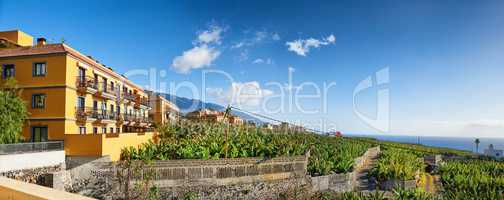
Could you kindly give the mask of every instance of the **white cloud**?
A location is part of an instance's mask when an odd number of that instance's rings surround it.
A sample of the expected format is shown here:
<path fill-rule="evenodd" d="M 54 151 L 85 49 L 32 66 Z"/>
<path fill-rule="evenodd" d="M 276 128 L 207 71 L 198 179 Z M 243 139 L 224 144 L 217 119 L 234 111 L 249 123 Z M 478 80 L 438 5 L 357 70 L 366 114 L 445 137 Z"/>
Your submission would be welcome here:
<path fill-rule="evenodd" d="M 246 44 L 243 42 L 239 42 L 231 46 L 231 49 L 240 48 L 244 46 Z"/>
<path fill-rule="evenodd" d="M 201 46 L 197 46 L 191 49 L 184 52 L 183 55 L 177 57 L 173 60 L 172 67 L 176 72 L 180 73 L 185 74 L 189 73 L 192 69 L 197 69 L 206 67 L 210 66 L 215 59 L 220 55 L 220 51 L 214 48 L 208 47 L 206 44 Z"/>
<path fill-rule="evenodd" d="M 255 34 L 255 38 L 254 40 L 258 42 L 259 42 L 265 39 L 266 38 L 267 38 L 268 33 L 265 31 L 257 31 Z"/>
<path fill-rule="evenodd" d="M 194 47 L 188 50 L 184 51 L 182 55 L 174 58 L 171 65 L 172 69 L 178 73 L 187 74 L 194 69 L 198 69 L 206 67 L 211 66 L 213 61 L 220 55 L 220 51 L 215 46 L 221 43 L 221 33 L 225 30 L 219 26 L 213 25 L 208 30 L 200 31 L 195 42 L 193 42 Z"/>
<path fill-rule="evenodd" d="M 260 105 L 260 104 L 264 97 L 273 95 L 273 91 L 266 89 L 261 88 L 260 84 L 256 81 L 252 81 L 250 82 L 246 82 L 242 83 L 238 82 L 232 82 L 231 87 L 226 90 L 219 88 L 207 88 L 207 94 L 213 97 L 217 98 L 218 101 L 222 103 L 235 105 L 238 106 L 247 106 L 251 107 Z"/>
<path fill-rule="evenodd" d="M 274 63 L 272 59 L 270 58 L 265 59 L 265 60 L 261 58 L 258 58 L 256 59 L 251 63 L 256 64 L 264 64 L 262 63 L 270 65 Z"/>
<path fill-rule="evenodd" d="M 256 31 L 252 33 L 254 35 L 247 35 L 245 38 L 231 46 L 231 49 L 235 49 L 245 47 L 250 47 L 263 42 L 273 41 L 277 41 L 281 39 L 279 34 L 274 32 L 262 31 Z M 246 34 L 250 34 L 250 32 L 246 32 Z"/>
<path fill-rule="evenodd" d="M 237 58 L 236 58 L 238 62 L 242 62 L 248 60 L 249 58 L 249 53 L 247 49 L 243 49 L 245 50 L 242 50 Z"/>
<path fill-rule="evenodd" d="M 272 39 L 276 41 L 280 40 L 280 35 L 277 33 L 273 33 L 272 35 Z"/>
<path fill-rule="evenodd" d="M 331 35 L 326 38 L 326 42 L 327 41 L 331 43 L 334 43 L 336 38 L 335 37 L 332 33 Z"/>
<path fill-rule="evenodd" d="M 253 64 L 260 64 L 264 63 L 264 60 L 260 58 L 259 58 L 255 60 L 254 59 Z"/>
<path fill-rule="evenodd" d="M 311 48 L 319 48 L 322 46 L 324 46 L 335 43 L 335 36 L 331 34 L 331 35 L 321 40 L 312 38 L 304 39 L 300 39 L 289 42 L 286 42 L 289 51 L 292 51 L 301 56 L 306 56 L 308 52 L 309 52 Z"/>
<path fill-rule="evenodd" d="M 198 43 L 207 44 L 213 43 L 220 44 L 221 42 L 221 34 L 223 31 L 223 29 L 221 27 L 217 26 L 211 26 L 209 30 L 201 31 L 198 36 Z"/>

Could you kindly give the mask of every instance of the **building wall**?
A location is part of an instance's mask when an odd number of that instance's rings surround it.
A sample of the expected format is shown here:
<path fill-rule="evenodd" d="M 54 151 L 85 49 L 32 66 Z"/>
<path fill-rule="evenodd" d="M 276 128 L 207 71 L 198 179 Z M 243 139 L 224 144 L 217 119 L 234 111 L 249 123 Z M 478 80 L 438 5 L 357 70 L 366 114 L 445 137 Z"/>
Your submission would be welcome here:
<path fill-rule="evenodd" d="M 148 132 L 146 133 L 133 133 L 111 134 L 98 134 L 76 135 L 65 135 L 65 151 L 68 156 L 101 156 L 110 155 L 110 159 L 113 161 L 119 160 L 120 156 L 121 150 L 126 147 L 137 147 L 142 144 L 151 141 L 156 142 L 157 138 L 156 134 L 152 132 Z"/>
<path fill-rule="evenodd" d="M 48 129 L 48 140 L 65 140 L 65 151 L 70 155 L 84 155 L 101 156 L 111 153 L 114 158 L 118 158 L 121 148 L 127 146 L 134 146 L 152 139 L 152 134 L 147 134 L 134 137 L 129 135 L 115 137 L 101 134 L 106 127 L 106 133 L 117 133 L 119 128 L 122 133 L 125 129 L 119 120 L 91 120 L 87 121 L 77 116 L 77 103 L 79 97 L 85 97 L 85 108 L 92 108 L 95 100 L 98 104 L 98 110 L 101 110 L 102 102 L 106 102 L 107 112 L 111 112 L 111 106 L 116 111 L 119 104 L 122 113 L 129 111 L 138 117 L 149 117 L 149 106 L 140 105 L 140 100 L 149 98 L 147 93 L 138 86 L 112 70 L 81 54 L 64 44 L 60 44 L 59 48 L 64 49 L 66 53 L 54 53 L 0 58 L 0 68 L 5 64 L 15 64 L 15 78 L 18 84 L 23 91 L 21 97 L 27 105 L 29 117 L 24 126 L 22 134 L 26 141 L 31 139 L 33 126 L 42 126 Z M 79 74 L 79 68 L 86 69 L 86 77 L 93 77 L 96 73 L 99 77 L 98 91 L 102 90 L 103 77 L 107 79 L 107 90 L 116 95 L 116 98 L 108 99 L 79 90 L 77 81 Z M 32 41 L 30 36 L 18 31 L 12 32 L 0 32 L 0 37 L 4 37 L 23 46 L 32 46 Z M 32 94 L 45 94 L 45 108 L 32 108 Z M 42 76 L 33 76 L 33 65 L 38 62 L 46 62 L 46 74 Z M 133 102 L 127 103 L 122 96 L 124 84 L 131 93 L 139 95 Z M 147 131 L 147 125 L 140 128 L 132 128 L 127 130 L 142 132 Z M 86 127 L 85 134 L 80 134 L 80 127 Z M 97 128 L 98 135 L 93 135 L 93 128 Z M 112 82 L 115 87 L 113 91 L 110 86 Z M 43 46 L 33 46 L 33 50 Z"/>
<path fill-rule="evenodd" d="M 22 46 L 29 46 L 33 45 L 33 37 L 23 32 L 18 30 L 13 30 L 15 31 L 0 32 L 0 37 L 2 37 L 14 42 Z"/>
<path fill-rule="evenodd" d="M 9 171 L 35 168 L 53 166 L 63 164 L 65 163 L 65 151 L 46 151 L 44 152 L 32 152 L 28 153 L 14 154 L 0 155 L 0 172 L 4 172 Z"/>

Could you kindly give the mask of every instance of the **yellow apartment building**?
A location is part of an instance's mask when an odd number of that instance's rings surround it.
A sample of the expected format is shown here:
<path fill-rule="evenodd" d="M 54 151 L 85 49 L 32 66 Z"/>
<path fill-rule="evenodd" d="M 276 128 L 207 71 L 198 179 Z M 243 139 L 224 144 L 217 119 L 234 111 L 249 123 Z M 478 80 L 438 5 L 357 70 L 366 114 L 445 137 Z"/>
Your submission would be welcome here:
<path fill-rule="evenodd" d="M 27 104 L 29 116 L 23 129 L 23 136 L 27 141 L 36 142 L 55 140 L 64 140 L 66 154 L 70 156 L 97 156 L 110 155 L 113 160 L 118 160 L 121 148 L 129 146 L 136 146 L 149 140 L 155 140 L 155 133 L 151 131 L 152 120 L 149 116 L 150 113 L 163 113 L 163 111 L 152 110 L 147 92 L 140 87 L 121 75 L 90 57 L 83 54 L 63 43 L 53 44 L 47 44 L 45 38 L 39 38 L 33 45 L 33 37 L 19 30 L 0 32 L 0 65 L 2 69 L 1 80 L 12 78 L 16 79 L 22 91 L 22 98 Z M 159 105 L 160 109 L 165 107 Z"/>
<path fill-rule="evenodd" d="M 149 115 L 151 119 L 155 122 L 160 124 L 171 123 L 176 122 L 179 118 L 180 114 L 180 110 L 175 104 L 168 100 L 164 97 L 151 91 L 147 91 L 152 108 L 150 111 Z"/>

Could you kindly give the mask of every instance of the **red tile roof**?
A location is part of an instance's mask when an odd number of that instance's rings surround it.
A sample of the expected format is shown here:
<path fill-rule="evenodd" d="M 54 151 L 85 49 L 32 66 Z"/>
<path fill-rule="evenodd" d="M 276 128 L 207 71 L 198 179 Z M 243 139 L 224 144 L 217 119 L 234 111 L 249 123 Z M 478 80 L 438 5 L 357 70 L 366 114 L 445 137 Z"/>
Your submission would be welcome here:
<path fill-rule="evenodd" d="M 115 77 L 120 80 L 125 80 L 129 85 L 134 87 L 139 90 L 143 91 L 143 89 L 126 78 L 92 59 L 88 57 L 68 46 L 64 44 L 47 44 L 43 45 L 38 45 L 27 47 L 8 48 L 4 49 L 0 49 L 0 58 L 4 58 L 22 56 L 44 55 L 53 54 L 64 53 L 68 53 L 80 60 L 90 65 L 94 66 L 101 71 Z"/>
<path fill-rule="evenodd" d="M 46 44 L 48 45 L 37 46 L 23 47 L 13 48 L 9 48 L 0 50 L 0 58 L 7 57 L 24 56 L 35 55 L 46 54 L 61 53 L 65 53 L 66 51 L 63 45 L 61 44 Z"/>

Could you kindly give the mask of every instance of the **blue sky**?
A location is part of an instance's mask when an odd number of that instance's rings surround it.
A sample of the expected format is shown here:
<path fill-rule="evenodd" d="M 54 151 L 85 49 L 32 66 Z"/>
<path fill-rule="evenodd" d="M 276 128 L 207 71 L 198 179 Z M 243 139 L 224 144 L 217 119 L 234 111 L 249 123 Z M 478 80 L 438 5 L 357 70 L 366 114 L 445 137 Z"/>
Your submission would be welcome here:
<path fill-rule="evenodd" d="M 126 3 L 118 1 L 85 1 L 69 3 L 65 1 L 0 1 L 0 30 L 20 29 L 36 37 L 45 37 L 51 42 L 60 42 L 62 38 L 71 46 L 84 53 L 92 56 L 121 73 L 130 73 L 134 70 L 152 68 L 156 73 L 156 85 L 167 83 L 179 85 L 185 81 L 193 83 L 200 92 L 194 97 L 186 87 L 176 91 L 176 95 L 201 98 L 204 94 L 205 100 L 223 104 L 240 102 L 240 106 L 286 120 L 318 128 L 320 120 L 332 129 L 350 133 L 384 134 L 355 113 L 362 113 L 372 119 L 377 113 L 377 91 L 389 90 L 390 125 L 385 134 L 430 135 L 477 137 L 504 137 L 504 55 L 504 24 L 503 1 L 243 1 L 134 1 Z M 324 98 L 299 100 L 301 105 L 313 109 L 323 109 L 315 113 L 304 113 L 297 109 L 289 109 L 287 93 L 307 82 L 312 82 L 318 87 L 334 82 Z M 376 73 L 388 67 L 389 83 L 363 91 L 356 96 L 356 110 L 353 105 L 353 91 L 361 81 Z M 219 70 L 230 75 L 233 81 L 214 73 L 207 76 L 205 89 L 201 88 L 203 70 Z M 145 76 L 131 76 L 134 81 L 144 86 L 153 81 Z M 308 86 L 299 89 L 300 94 L 315 94 L 315 88 Z M 272 113 L 260 108 L 266 100 L 269 107 L 281 111 Z M 251 96 L 236 92 L 236 88 L 256 93 Z M 289 87 L 289 67 L 292 71 L 293 84 Z M 284 88 L 267 85 L 272 82 L 280 83 Z M 325 98 L 327 102 L 326 110 L 322 104 Z M 275 98 L 283 92 L 282 98 Z"/>

